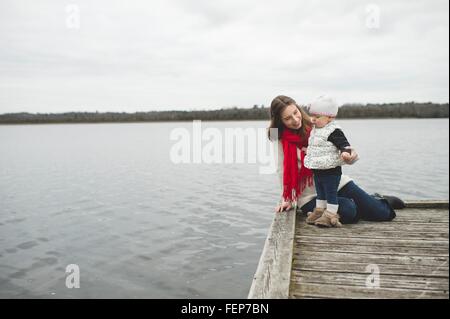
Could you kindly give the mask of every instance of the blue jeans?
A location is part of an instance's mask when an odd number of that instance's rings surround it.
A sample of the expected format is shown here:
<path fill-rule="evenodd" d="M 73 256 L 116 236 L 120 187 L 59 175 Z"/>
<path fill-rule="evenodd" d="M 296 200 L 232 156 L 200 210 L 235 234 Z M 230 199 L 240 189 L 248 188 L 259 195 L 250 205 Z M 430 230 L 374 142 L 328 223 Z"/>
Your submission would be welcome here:
<path fill-rule="evenodd" d="M 328 204 L 338 205 L 338 188 L 340 181 L 342 175 L 320 175 L 314 174 L 314 182 L 318 200 L 326 200 Z"/>
<path fill-rule="evenodd" d="M 359 219 L 370 221 L 390 221 L 396 217 L 396 213 L 389 205 L 386 200 L 373 197 L 367 193 L 352 181 L 344 186 L 338 193 L 339 214 L 341 222 L 345 224 L 357 223 Z M 316 199 L 313 199 L 301 207 L 302 212 L 306 213 L 313 210 L 316 204 Z"/>

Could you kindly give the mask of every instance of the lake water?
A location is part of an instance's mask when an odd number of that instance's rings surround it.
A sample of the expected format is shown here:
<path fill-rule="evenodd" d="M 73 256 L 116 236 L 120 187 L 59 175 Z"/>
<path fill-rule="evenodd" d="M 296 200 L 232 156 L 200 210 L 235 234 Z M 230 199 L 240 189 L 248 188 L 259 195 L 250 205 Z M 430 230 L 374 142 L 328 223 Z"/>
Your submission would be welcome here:
<path fill-rule="evenodd" d="M 32 125 L 0 126 L 0 298 L 246 298 L 280 194 L 277 175 L 259 173 L 260 164 L 176 164 L 171 161 L 170 152 L 175 142 L 168 139 L 175 128 L 183 128 L 193 133 L 193 122 L 165 123 Z M 361 159 L 355 165 L 344 167 L 344 171 L 369 193 L 395 194 L 405 199 L 449 199 L 449 119 L 394 119 L 390 120 L 343 120 L 339 121 L 352 145 L 357 149 Z M 217 128 L 224 133 L 226 128 L 266 128 L 267 121 L 255 122 L 202 122 L 202 128 Z M 69 263 L 78 265 L 80 272 L 80 289 L 67 289 L 66 284 L 66 267 Z"/>

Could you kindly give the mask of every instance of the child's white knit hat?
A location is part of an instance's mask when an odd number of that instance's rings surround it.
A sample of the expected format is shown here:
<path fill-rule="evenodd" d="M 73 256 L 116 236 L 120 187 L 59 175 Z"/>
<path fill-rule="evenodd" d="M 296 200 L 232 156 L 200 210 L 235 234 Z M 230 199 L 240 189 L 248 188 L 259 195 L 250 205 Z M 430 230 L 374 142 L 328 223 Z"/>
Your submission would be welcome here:
<path fill-rule="evenodd" d="M 336 101 L 332 98 L 328 96 L 324 95 L 322 95 L 309 105 L 309 113 L 312 115 L 321 115 L 333 117 L 337 117 L 336 116 L 338 112 L 338 107 L 339 107 Z"/>

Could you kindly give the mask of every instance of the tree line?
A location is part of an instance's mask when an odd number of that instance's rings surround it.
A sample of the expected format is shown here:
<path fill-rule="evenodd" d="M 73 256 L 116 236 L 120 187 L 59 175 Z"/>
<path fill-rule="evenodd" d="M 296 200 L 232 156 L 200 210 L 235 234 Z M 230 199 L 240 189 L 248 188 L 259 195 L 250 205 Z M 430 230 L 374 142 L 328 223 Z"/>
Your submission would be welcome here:
<path fill-rule="evenodd" d="M 95 123 L 118 122 L 144 122 L 187 121 L 198 120 L 207 121 L 250 120 L 269 120 L 269 108 L 262 105 L 255 105 L 251 108 L 224 108 L 216 110 L 190 111 L 157 111 L 126 113 L 127 112 L 77 112 L 55 113 L 12 113 L 0 114 L 0 124 L 27 124 L 50 123 Z M 408 102 L 406 103 L 372 104 L 345 104 L 339 108 L 338 118 L 354 118 L 449 118 L 449 104 L 423 103 Z"/>

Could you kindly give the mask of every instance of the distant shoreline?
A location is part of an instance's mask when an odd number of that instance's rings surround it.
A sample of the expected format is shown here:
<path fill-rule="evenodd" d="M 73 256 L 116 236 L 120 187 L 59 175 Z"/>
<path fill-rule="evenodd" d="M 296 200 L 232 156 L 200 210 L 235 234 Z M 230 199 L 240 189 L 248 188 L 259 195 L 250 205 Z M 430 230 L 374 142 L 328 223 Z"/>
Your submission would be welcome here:
<path fill-rule="evenodd" d="M 56 113 L 12 113 L 0 114 L 0 125 L 29 124 L 83 124 L 90 123 L 94 124 L 105 123 L 135 123 L 158 122 L 190 122 L 194 120 L 209 121 L 253 121 L 270 120 L 269 113 L 269 108 L 256 105 L 251 108 L 232 108 L 215 110 L 195 111 L 157 111 L 128 113 L 122 112 L 78 112 Z M 339 110 L 338 117 L 341 119 L 401 119 L 414 118 L 418 119 L 433 118 L 449 118 L 449 104 L 423 103 L 408 102 L 406 103 L 372 104 L 345 104 Z"/>
<path fill-rule="evenodd" d="M 30 125 L 56 125 L 79 124 L 90 124 L 94 125 L 101 124 L 133 124 L 156 123 L 189 123 L 195 120 L 179 120 L 167 121 L 122 121 L 100 122 L 36 122 L 14 123 L 0 123 L 0 126 Z M 424 117 L 420 118 L 416 117 L 388 118 L 387 117 L 381 118 L 340 118 L 337 120 L 409 120 L 413 119 L 422 120 L 437 120 L 441 119 L 442 120 L 449 119 L 449 117 Z M 201 120 L 199 121 L 211 123 L 212 122 L 256 122 L 267 121 L 269 124 L 269 119 L 243 119 L 241 120 Z"/>

